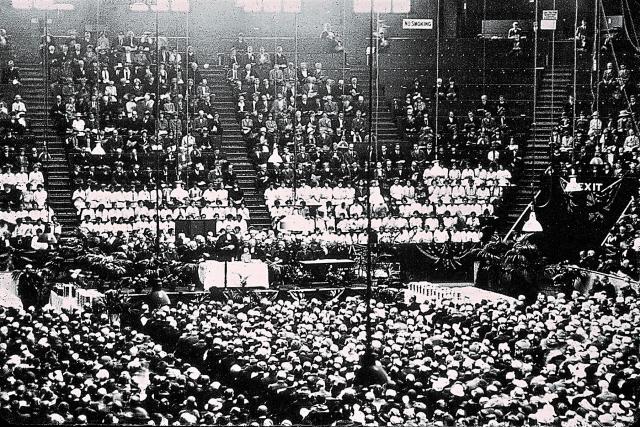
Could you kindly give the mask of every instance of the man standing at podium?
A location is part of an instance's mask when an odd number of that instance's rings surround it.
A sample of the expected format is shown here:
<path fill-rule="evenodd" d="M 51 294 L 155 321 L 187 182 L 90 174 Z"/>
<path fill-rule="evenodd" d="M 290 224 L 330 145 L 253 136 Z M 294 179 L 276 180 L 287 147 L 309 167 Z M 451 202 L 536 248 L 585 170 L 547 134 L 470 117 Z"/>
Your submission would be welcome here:
<path fill-rule="evenodd" d="M 228 226 L 227 228 L 223 228 L 220 232 L 221 233 L 217 240 L 215 247 L 220 261 L 233 261 L 237 255 L 239 242 L 237 237 L 232 233 Z"/>

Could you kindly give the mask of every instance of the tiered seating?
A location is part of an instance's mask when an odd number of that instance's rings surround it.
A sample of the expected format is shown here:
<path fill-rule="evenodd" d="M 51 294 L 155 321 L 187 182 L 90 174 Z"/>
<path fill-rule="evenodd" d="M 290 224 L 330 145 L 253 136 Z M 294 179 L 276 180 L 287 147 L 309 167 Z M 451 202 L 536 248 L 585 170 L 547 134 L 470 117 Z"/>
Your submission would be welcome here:
<path fill-rule="evenodd" d="M 45 181 L 42 163 L 48 160 L 48 153 L 37 148 L 29 130 L 28 118 L 30 110 L 21 97 L 22 80 L 20 71 L 13 62 L 10 38 L 4 30 L 0 30 L 0 57 L 5 60 L 0 71 L 0 152 L 0 251 L 5 252 L 12 249 L 39 250 L 47 250 L 50 244 L 55 244 L 61 232 L 61 228 L 48 204 L 48 194 L 44 187 Z"/>
<path fill-rule="evenodd" d="M 217 149 L 212 153 L 208 153 L 195 162 L 196 168 L 187 175 L 187 181 L 176 180 L 179 175 L 165 165 L 158 175 L 154 171 L 157 155 L 143 154 L 137 156 L 138 163 L 133 163 L 131 157 L 122 155 L 110 156 L 70 155 L 75 168 L 73 175 L 77 188 L 71 197 L 82 222 L 81 228 L 89 232 L 96 232 L 101 235 L 116 234 L 118 230 L 110 230 L 109 224 L 125 224 L 124 236 L 130 236 L 134 230 L 156 234 L 155 216 L 160 217 L 160 229 L 167 238 L 174 239 L 174 220 L 203 219 L 216 219 L 219 228 L 225 228 L 228 222 L 236 221 L 244 231 L 247 227 L 246 222 L 251 218 L 245 205 L 242 190 L 238 188 L 232 166 L 223 170 L 226 160 Z M 161 187 L 156 193 L 156 184 Z M 158 200 L 159 209 L 155 209 Z"/>
<path fill-rule="evenodd" d="M 437 162 L 432 166 L 415 168 L 408 179 L 395 168 L 375 170 L 381 187 L 373 188 L 371 199 L 373 214 L 372 229 L 379 233 L 379 241 L 387 243 L 457 243 L 478 242 L 480 237 L 479 229 L 494 212 L 494 204 L 500 200 L 503 186 L 509 186 L 510 174 L 506 169 L 488 171 L 479 166 L 475 169 L 467 167 L 462 171 L 454 165 L 451 169 L 441 167 Z M 303 178 L 293 198 L 293 188 L 286 183 L 276 179 L 265 192 L 265 199 L 274 219 L 279 220 L 292 215 L 300 215 L 307 218 L 308 224 L 304 227 L 312 239 L 338 241 L 348 245 L 366 242 L 367 221 L 364 217 L 367 191 L 361 178 L 352 180 L 350 176 L 342 177 L 334 187 L 330 181 L 321 182 L 312 176 L 309 181 Z"/>
<path fill-rule="evenodd" d="M 82 221 L 81 229 L 107 237 L 114 233 L 131 239 L 136 235 L 154 236 L 156 229 L 155 217 L 159 217 L 163 239 L 173 240 L 173 221 L 179 219 L 219 219 L 220 227 L 231 220 L 245 228 L 249 216 L 243 202 L 242 190 L 237 189 L 235 173 L 220 150 L 223 129 L 218 115 L 211 103 L 213 96 L 206 80 L 200 74 L 197 54 L 190 47 L 184 59 L 165 37 L 161 39 L 160 58 L 156 58 L 156 47 L 150 38 L 129 32 L 109 38 L 106 34 L 85 34 L 81 41 L 74 37 L 47 41 L 49 72 L 55 82 L 57 96 L 50 113 L 59 132 L 66 136 L 70 162 L 73 166 L 72 177 L 77 188 L 73 195 L 74 203 Z M 156 197 L 156 184 L 164 187 Z M 155 200 L 160 202 L 160 209 L 156 211 Z M 162 95 L 156 100 L 157 89 Z"/>
<path fill-rule="evenodd" d="M 265 190 L 265 198 L 276 228 L 285 235 L 291 225 L 288 217 L 296 216 L 294 230 L 304 233 L 282 237 L 305 245 L 314 242 L 348 245 L 366 242 L 366 222 L 363 218 L 365 190 L 363 186 L 365 150 L 362 143 L 367 139 L 367 104 L 356 79 L 334 87 L 335 80 L 327 78 L 321 68 L 307 74 L 320 76 L 320 83 L 302 77 L 285 58 L 281 59 L 281 68 L 273 68 L 266 54 L 262 65 L 250 46 L 249 54 L 241 55 L 234 49 L 228 61 L 232 66 L 227 75 L 238 99 L 236 112 L 247 144 L 258 170 L 258 182 Z M 416 143 L 411 151 L 399 145 L 392 150 L 383 145 L 375 158 L 379 189 L 373 197 L 375 230 L 383 243 L 464 243 L 480 241 L 480 225 L 493 214 L 494 204 L 500 200 L 503 187 L 510 185 L 511 170 L 517 160 L 518 145 L 501 140 L 507 128 L 507 104 L 503 100 L 498 106 L 499 118 L 472 119 L 461 131 L 475 139 L 454 149 L 439 151 L 445 167 L 430 164 L 436 159 L 431 133 L 423 128 L 427 105 L 417 105 L 422 122 L 415 124 L 411 141 Z M 462 180 L 463 160 L 477 168 L 470 167 Z M 329 92 L 341 97 L 341 103 L 325 96 Z M 449 175 L 449 163 L 457 163 Z M 307 64 L 301 64 L 301 68 L 306 74 Z M 394 220 L 382 219 L 393 214 Z M 426 131 L 418 137 L 416 130 Z"/>
<path fill-rule="evenodd" d="M 638 136 L 640 115 L 640 106 L 638 86 L 640 62 L 631 55 L 623 55 L 624 49 L 616 43 L 617 55 L 629 59 L 621 63 L 608 62 L 604 67 L 599 83 L 600 100 L 599 109 L 592 112 L 577 110 L 577 117 L 573 119 L 573 103 L 565 103 L 563 112 L 556 123 L 549 140 L 552 154 L 552 161 L 557 169 L 568 175 L 576 174 L 583 178 L 596 177 L 620 177 L 627 174 L 638 175 L 638 154 L 640 150 L 640 140 Z M 605 58 L 613 58 L 612 52 L 604 50 Z"/>

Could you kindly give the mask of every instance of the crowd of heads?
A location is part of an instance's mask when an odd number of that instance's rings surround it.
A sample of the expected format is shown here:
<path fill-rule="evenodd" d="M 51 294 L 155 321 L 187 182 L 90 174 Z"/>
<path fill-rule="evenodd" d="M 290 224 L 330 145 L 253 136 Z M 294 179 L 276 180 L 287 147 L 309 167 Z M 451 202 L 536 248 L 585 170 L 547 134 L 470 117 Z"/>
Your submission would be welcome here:
<path fill-rule="evenodd" d="M 637 326 L 639 307 L 633 295 L 607 296 L 603 292 L 589 297 L 574 295 L 540 296 L 533 304 L 505 301 L 477 304 L 450 301 L 395 303 L 373 302 L 373 325 L 371 346 L 387 381 L 380 385 L 361 385 L 358 371 L 365 348 L 365 303 L 360 297 L 349 297 L 323 302 L 315 299 L 208 302 L 193 302 L 152 310 L 146 305 L 137 312 L 135 330 L 110 323 L 108 315 L 1 310 L 0 315 L 0 356 L 3 362 L 1 403 L 3 414 L 21 422 L 86 423 L 147 423 L 157 425 L 233 424 L 258 425 L 349 422 L 377 425 L 465 424 L 500 425 L 554 424 L 571 425 L 630 425 L 635 416 L 638 388 Z"/>

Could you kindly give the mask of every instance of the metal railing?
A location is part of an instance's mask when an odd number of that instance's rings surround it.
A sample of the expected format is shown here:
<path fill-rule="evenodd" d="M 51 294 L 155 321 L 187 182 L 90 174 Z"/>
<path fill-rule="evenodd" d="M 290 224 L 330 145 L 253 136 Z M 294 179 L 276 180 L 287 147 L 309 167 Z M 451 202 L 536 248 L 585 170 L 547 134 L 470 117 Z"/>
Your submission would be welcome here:
<path fill-rule="evenodd" d="M 602 247 L 608 240 L 612 234 L 612 228 L 619 223 L 619 222 L 623 217 L 627 215 L 627 212 L 630 206 L 631 206 L 635 199 L 635 197 L 632 197 L 629 201 L 620 215 L 614 224 L 609 230 L 609 231 L 603 240 L 601 244 Z"/>

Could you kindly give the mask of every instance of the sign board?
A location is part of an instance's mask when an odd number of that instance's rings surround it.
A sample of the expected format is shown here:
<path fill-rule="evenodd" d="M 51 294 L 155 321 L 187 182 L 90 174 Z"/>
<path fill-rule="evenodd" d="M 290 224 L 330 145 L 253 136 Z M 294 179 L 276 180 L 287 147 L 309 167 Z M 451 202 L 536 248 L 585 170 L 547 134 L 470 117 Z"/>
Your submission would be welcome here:
<path fill-rule="evenodd" d="M 542 15 L 542 20 L 557 20 L 558 18 L 558 10 L 543 10 Z"/>
<path fill-rule="evenodd" d="M 543 19 L 541 22 L 540 29 L 543 30 L 556 30 L 556 25 L 557 21 L 555 20 L 548 20 Z"/>
<path fill-rule="evenodd" d="M 433 19 L 403 19 L 403 29 L 429 30 L 433 29 Z"/>

